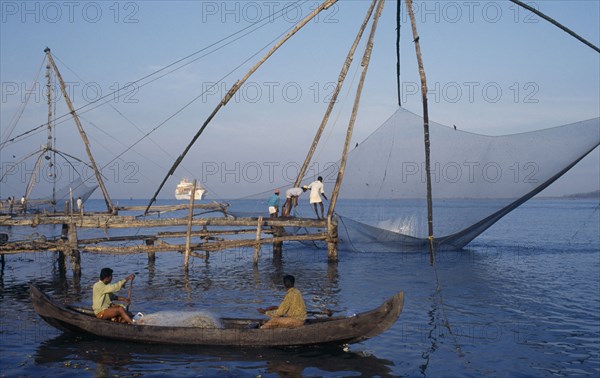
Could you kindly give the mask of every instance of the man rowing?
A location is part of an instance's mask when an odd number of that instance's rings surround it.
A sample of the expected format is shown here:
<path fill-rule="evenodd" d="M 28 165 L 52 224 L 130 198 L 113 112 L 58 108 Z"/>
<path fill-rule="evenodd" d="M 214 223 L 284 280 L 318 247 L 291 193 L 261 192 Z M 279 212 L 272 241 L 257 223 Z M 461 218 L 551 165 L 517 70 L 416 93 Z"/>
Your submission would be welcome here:
<path fill-rule="evenodd" d="M 100 273 L 100 280 L 93 285 L 93 302 L 92 307 L 95 314 L 98 319 L 103 319 L 112 320 L 118 322 L 132 324 L 133 322 L 130 315 L 123 306 L 112 303 L 113 300 L 125 302 L 129 304 L 130 300 L 128 298 L 120 297 L 112 293 L 120 290 L 125 285 L 127 281 L 133 281 L 135 275 L 131 274 L 124 279 L 111 285 L 113 270 L 109 268 L 103 268 Z"/>

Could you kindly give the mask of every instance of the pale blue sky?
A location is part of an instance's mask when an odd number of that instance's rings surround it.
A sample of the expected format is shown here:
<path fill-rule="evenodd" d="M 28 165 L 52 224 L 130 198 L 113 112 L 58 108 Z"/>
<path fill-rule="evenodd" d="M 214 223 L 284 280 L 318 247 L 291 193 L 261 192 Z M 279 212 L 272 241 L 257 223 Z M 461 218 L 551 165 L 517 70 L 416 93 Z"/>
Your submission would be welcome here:
<path fill-rule="evenodd" d="M 243 63 L 316 7 L 317 1 L 284 2 L 270 1 L 155 1 L 134 2 L 0 1 L 0 79 L 2 87 L 0 135 L 4 136 L 44 56 L 43 49 L 50 46 L 65 80 L 70 84 L 76 107 L 136 80 L 252 24 L 260 18 L 291 5 L 285 16 L 272 20 L 259 30 L 132 93 L 81 115 L 95 155 L 109 181 L 108 188 L 114 198 L 150 198 L 169 167 L 223 95 L 263 53 Z M 480 134 L 501 135 L 540 129 L 600 116 L 600 55 L 562 31 L 507 1 L 486 2 L 416 1 L 418 25 L 429 88 L 430 119 Z M 252 77 L 239 96 L 223 108 L 162 191 L 162 198 L 171 198 L 174 187 L 182 176 L 206 178 L 212 197 L 240 197 L 282 184 L 303 160 L 325 108 L 343 60 L 370 2 L 362 0 L 343 0 L 299 32 Z M 355 142 L 363 140 L 395 111 L 397 106 L 395 68 L 395 1 L 388 0 L 380 23 L 354 135 Z M 566 25 L 596 45 L 600 44 L 600 1 L 532 1 L 538 9 Z M 403 8 L 401 71 L 404 107 L 420 115 L 419 79 L 408 18 Z M 599 149 L 543 193 L 549 195 L 597 190 L 600 186 Z M 324 134 L 325 147 L 317 151 L 319 166 L 338 159 L 347 116 L 334 113 L 335 129 Z M 47 111 L 41 88 L 32 97 L 12 137 L 46 122 Z M 0 151 L 1 164 L 18 161 L 28 149 L 46 143 L 44 131 Z M 59 124 L 57 147 L 79 157 L 85 157 L 72 121 Z M 227 78 L 214 92 L 207 93 L 164 125 L 117 160 L 112 159 L 242 63 L 241 68 Z M 21 174 L 13 174 L 1 184 L 0 197 L 21 194 L 34 161 L 29 159 Z M 340 105 L 347 114 L 353 104 L 345 85 Z M 347 83 L 358 81 L 354 68 L 349 73 Z M 66 113 L 64 104 L 57 105 L 57 114 Z"/>

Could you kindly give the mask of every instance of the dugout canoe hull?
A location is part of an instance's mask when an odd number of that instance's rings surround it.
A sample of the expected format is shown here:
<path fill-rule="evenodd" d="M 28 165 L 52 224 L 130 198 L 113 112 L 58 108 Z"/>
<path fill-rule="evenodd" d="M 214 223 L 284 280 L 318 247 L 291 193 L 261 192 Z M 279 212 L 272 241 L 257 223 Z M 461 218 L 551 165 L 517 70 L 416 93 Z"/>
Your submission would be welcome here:
<path fill-rule="evenodd" d="M 48 324 L 62 331 L 124 341 L 157 344 L 220 346 L 300 346 L 334 344 L 338 345 L 356 343 L 376 336 L 388 329 L 396 322 L 403 308 L 404 292 L 399 292 L 377 308 L 349 317 L 338 317 L 311 319 L 302 327 L 291 329 L 273 329 L 265 330 L 247 327 L 251 324 L 264 322 L 264 319 L 251 319 L 221 318 L 224 328 L 204 328 L 122 324 L 98 319 L 88 313 L 56 302 L 32 284 L 30 288 L 31 301 L 35 310 Z"/>

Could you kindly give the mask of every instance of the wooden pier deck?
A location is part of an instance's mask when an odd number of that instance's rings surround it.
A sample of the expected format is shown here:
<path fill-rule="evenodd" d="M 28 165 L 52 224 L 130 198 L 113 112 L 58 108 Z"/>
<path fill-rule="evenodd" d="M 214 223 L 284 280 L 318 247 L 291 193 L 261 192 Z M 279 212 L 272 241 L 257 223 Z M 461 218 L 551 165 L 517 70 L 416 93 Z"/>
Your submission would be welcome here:
<path fill-rule="evenodd" d="M 8 240 L 0 244 L 0 256 L 45 251 L 55 251 L 71 257 L 74 271 L 79 269 L 80 253 L 124 255 L 147 253 L 149 260 L 155 260 L 155 253 L 172 252 L 184 253 L 185 258 L 184 267 L 188 265 L 190 257 L 209 259 L 210 253 L 242 248 L 254 249 L 254 264 L 258 262 L 259 253 L 263 244 L 272 244 L 274 254 L 281 255 L 283 242 L 300 241 L 321 242 L 328 247 L 328 261 L 337 260 L 337 224 L 332 224 L 327 220 L 287 217 L 270 218 L 256 217 L 237 217 L 227 214 L 226 205 L 197 205 L 184 205 L 157 207 L 152 208 L 153 212 L 165 212 L 181 210 L 189 210 L 189 216 L 155 218 L 138 215 L 119 215 L 119 213 L 138 211 L 142 208 L 120 208 L 116 214 L 106 212 L 92 213 L 4 214 L 0 215 L 0 226 L 15 228 L 33 229 L 43 226 L 62 226 L 60 235 L 36 235 L 23 240 Z M 78 238 L 78 230 L 94 229 L 105 232 L 106 236 L 98 236 L 87 238 Z M 133 231 L 122 236 L 123 231 L 118 231 L 119 235 L 109 235 L 110 230 L 127 230 Z M 205 210 L 199 217 L 191 213 L 196 209 Z M 207 216 L 212 211 L 220 211 L 222 216 Z M 144 229 L 143 234 L 138 234 L 139 229 Z M 161 228 L 170 228 L 166 231 L 160 231 Z"/>

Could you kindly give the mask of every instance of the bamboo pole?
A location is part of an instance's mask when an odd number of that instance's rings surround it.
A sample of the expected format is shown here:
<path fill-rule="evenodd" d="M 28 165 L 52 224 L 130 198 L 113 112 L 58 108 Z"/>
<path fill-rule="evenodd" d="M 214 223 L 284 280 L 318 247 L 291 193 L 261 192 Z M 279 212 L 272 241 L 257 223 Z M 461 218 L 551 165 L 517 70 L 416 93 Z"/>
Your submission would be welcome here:
<path fill-rule="evenodd" d="M 89 141 L 73 105 L 68 94 L 63 80 L 59 70 L 55 63 L 49 48 L 47 48 L 43 51 L 47 54 L 48 59 L 54 70 L 59 81 L 61 90 L 69 109 L 78 129 L 85 146 L 85 149 L 89 159 L 99 186 L 102 192 L 108 211 L 113 213 L 114 207 L 103 181 L 102 177 L 91 152 Z"/>
<path fill-rule="evenodd" d="M 189 264 L 190 245 L 191 239 L 191 232 L 193 216 L 194 204 L 197 181 L 194 178 L 192 191 L 190 195 L 189 209 L 187 229 L 186 242 L 184 262 L 184 266 L 187 271 Z"/>
<path fill-rule="evenodd" d="M 263 216 L 259 216 L 258 221 L 256 232 L 256 242 L 254 256 L 254 265 L 258 264 L 259 254 L 261 247 L 261 229 L 263 220 Z"/>
<path fill-rule="evenodd" d="M 134 216 L 115 216 L 86 214 L 83 218 L 78 219 L 78 228 L 100 228 L 104 229 L 171 227 L 188 225 L 188 217 L 178 218 L 154 219 L 138 219 Z M 33 227 L 41 225 L 56 225 L 71 222 L 71 217 L 62 215 L 52 216 L 46 216 L 42 215 L 38 217 L 12 218 L 2 220 L 2 226 L 28 226 Z M 208 226 L 255 227 L 257 218 L 240 218 L 208 217 L 206 218 L 194 218 L 192 221 L 192 226 Z M 266 218 L 264 221 L 264 226 L 279 227 L 291 227 L 322 228 L 326 227 L 326 221 L 322 220 L 308 219 L 298 219 Z M 68 208 L 68 202 L 64 205 Z"/>
<path fill-rule="evenodd" d="M 299 187 L 300 183 L 304 177 L 326 125 L 327 125 L 330 115 L 337 101 L 338 96 L 341 90 L 348 71 L 350 67 L 356 50 L 359 43 L 362 38 L 365 29 L 371 16 L 377 0 L 372 0 L 371 4 L 361 26 L 349 51 L 346 58 L 339 75 L 337 84 L 323 118 L 314 138 L 308 153 L 299 172 L 293 187 Z"/>
<path fill-rule="evenodd" d="M 346 137 L 336 181 L 334 188 L 332 192 L 327 215 L 328 223 L 331 223 L 331 221 L 339 193 L 344 174 L 347 156 L 358 111 L 363 87 L 367 72 L 373 47 L 373 41 L 380 16 L 384 6 L 385 0 L 380 0 L 377 7 L 374 18 L 369 37 L 363 56 L 361 64 L 362 66 L 362 70 L 360 79 L 356 93 L 352 114 L 348 125 Z"/>
<path fill-rule="evenodd" d="M 396 64 L 397 82 L 397 91 L 398 103 L 399 107 L 402 107 L 401 98 L 401 90 L 400 67 L 400 47 L 401 25 L 401 0 L 396 0 L 397 4 L 396 21 L 396 56 L 397 60 Z"/>
<path fill-rule="evenodd" d="M 432 205 L 432 188 L 431 181 L 430 158 L 430 146 L 429 125 L 426 77 L 421 53 L 419 40 L 414 13 L 412 5 L 412 0 L 406 0 L 407 9 L 410 17 L 418 64 L 421 82 L 421 86 L 423 110 L 423 119 L 425 155 L 426 180 L 427 194 L 428 228 L 430 260 L 430 264 L 433 265 L 435 261 L 434 248 L 433 220 Z"/>
<path fill-rule="evenodd" d="M 190 149 L 220 109 L 227 104 L 232 97 L 254 72 L 288 40 L 323 10 L 327 9 L 338 1 L 336 0 L 326 0 L 315 9 L 306 17 L 298 23 L 279 41 L 248 71 L 244 77 L 236 82 L 209 116 L 184 150 L 182 154 L 178 157 L 161 183 L 159 187 L 150 201 L 145 211 L 145 215 L 160 192 L 167 180 L 174 172 Z"/>
<path fill-rule="evenodd" d="M 551 23 L 583 43 L 597 52 L 600 53 L 600 48 L 594 45 L 593 44 L 577 34 L 557 21 L 541 12 L 533 7 L 518 0 L 508 0 L 528 10 L 542 18 Z"/>
<path fill-rule="evenodd" d="M 31 177 L 26 188 L 26 189 L 24 197 L 28 200 L 31 193 L 37 181 L 37 176 L 39 172 L 42 160 L 43 160 L 44 155 L 45 151 L 42 151 L 38 157 Z"/>
<path fill-rule="evenodd" d="M 368 69 L 373 46 L 373 42 L 379 19 L 383 10 L 385 0 L 379 0 L 372 24 L 370 33 L 361 63 L 362 69 L 360 80 L 357 89 L 353 109 L 347 130 L 346 138 L 343 150 L 337 177 L 335 185 L 331 195 L 327 216 L 327 226 L 329 238 L 328 241 L 328 260 L 332 262 L 337 260 L 337 225 L 333 225 L 333 215 L 339 194 L 339 192 L 343 178 L 350 144 L 359 106 L 364 83 Z"/>

